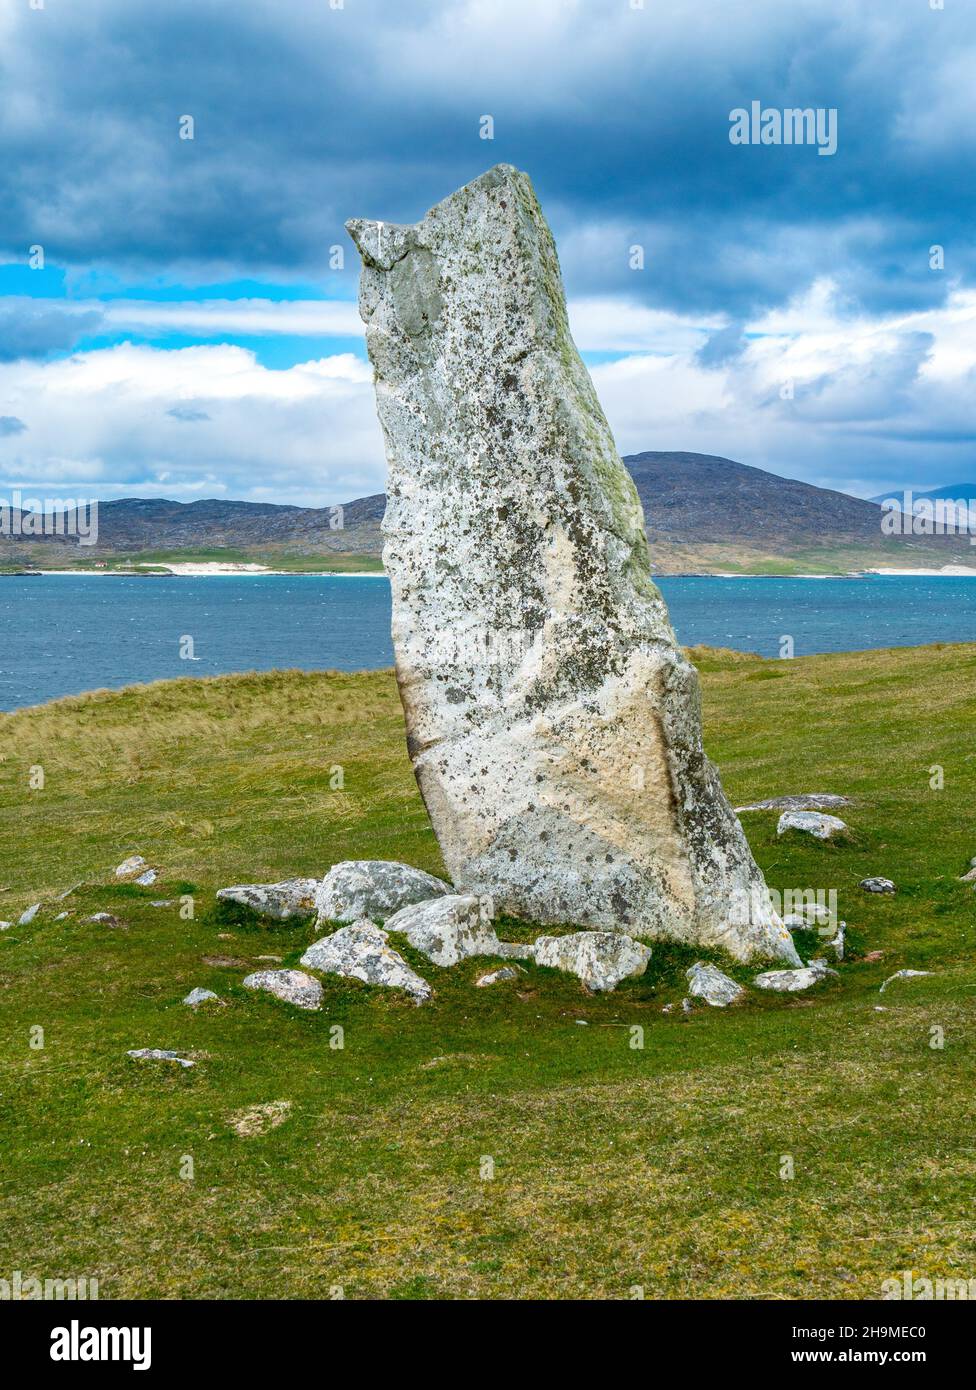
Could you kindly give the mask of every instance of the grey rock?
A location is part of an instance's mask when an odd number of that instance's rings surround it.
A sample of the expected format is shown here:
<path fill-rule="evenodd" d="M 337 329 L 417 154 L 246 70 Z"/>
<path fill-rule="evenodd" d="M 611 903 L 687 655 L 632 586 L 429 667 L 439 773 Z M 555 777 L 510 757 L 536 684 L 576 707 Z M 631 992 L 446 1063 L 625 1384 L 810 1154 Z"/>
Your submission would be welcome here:
<path fill-rule="evenodd" d="M 519 967 L 503 966 L 481 976 L 475 981 L 476 987 L 488 987 L 500 982 L 516 980 L 522 972 Z"/>
<path fill-rule="evenodd" d="M 158 876 L 157 869 L 149 868 L 137 876 L 132 882 L 140 886 L 152 886 L 157 882 Z"/>
<path fill-rule="evenodd" d="M 585 931 L 563 936 L 540 936 L 535 943 L 535 959 L 537 964 L 554 968 L 576 975 L 588 989 L 600 992 L 612 990 L 624 978 L 643 975 L 652 954 L 647 946 L 619 932 Z"/>
<path fill-rule="evenodd" d="M 736 814 L 764 810 L 796 811 L 817 810 L 828 810 L 852 804 L 850 798 L 841 795 L 821 793 L 808 793 L 804 794 L 788 795 L 759 801 L 735 808 Z"/>
<path fill-rule="evenodd" d="M 9 921 L 0 921 L 0 931 L 8 930 L 13 924 Z"/>
<path fill-rule="evenodd" d="M 128 1050 L 127 1055 L 131 1058 L 138 1060 L 148 1060 L 173 1062 L 184 1068 L 191 1068 L 195 1065 L 193 1061 L 182 1056 L 174 1051 L 154 1048 Z"/>
<path fill-rule="evenodd" d="M 235 885 L 217 890 L 217 901 L 238 903 L 249 908 L 259 915 L 278 920 L 286 920 L 296 917 L 311 917 L 315 911 L 315 897 L 320 881 L 312 878 L 296 878 L 275 883 Z"/>
<path fill-rule="evenodd" d="M 311 969 L 357 979 L 366 983 L 405 990 L 418 1005 L 432 996 L 431 986 L 411 969 L 405 960 L 388 943 L 387 932 L 363 919 L 352 925 L 344 927 L 312 944 L 301 957 L 301 964 Z"/>
<path fill-rule="evenodd" d="M 157 909 L 162 908 L 167 908 L 173 906 L 174 900 L 155 900 L 150 902 L 150 906 Z"/>
<path fill-rule="evenodd" d="M 130 879 L 148 869 L 147 861 L 140 855 L 132 855 L 115 868 L 114 875 L 117 879 Z"/>
<path fill-rule="evenodd" d="M 858 886 L 868 892 L 878 894 L 893 894 L 897 891 L 894 882 L 889 879 L 881 877 L 870 877 L 860 881 Z"/>
<path fill-rule="evenodd" d="M 342 862 L 334 865 L 319 886 L 316 896 L 317 927 L 332 922 L 384 921 L 404 908 L 450 892 L 448 884 L 423 871 L 397 862 L 364 860 Z"/>
<path fill-rule="evenodd" d="M 64 911 L 57 914 L 54 919 L 56 923 L 67 919 L 71 915 L 68 911 Z"/>
<path fill-rule="evenodd" d="M 973 882 L 976 878 L 976 867 L 972 867 L 967 873 L 960 877 L 959 881 L 966 882 Z"/>
<path fill-rule="evenodd" d="M 838 817 L 830 815 L 804 811 L 782 813 L 777 824 L 777 835 L 782 835 L 791 829 L 807 833 L 821 840 L 827 840 L 837 833 L 847 829 L 846 823 Z"/>
<path fill-rule="evenodd" d="M 86 922 L 113 927 L 118 927 L 122 926 L 121 920 L 113 914 L 106 912 L 99 912 L 82 919 Z"/>
<path fill-rule="evenodd" d="M 321 1006 L 323 991 L 320 982 L 299 970 L 289 969 L 256 971 L 243 979 L 243 986 L 248 989 L 266 991 L 283 1001 L 305 1010 L 318 1010 Z"/>
<path fill-rule="evenodd" d="M 829 976 L 837 977 L 837 972 L 826 965 L 826 961 L 815 959 L 808 962 L 808 966 L 797 969 L 767 971 L 757 975 L 753 983 L 760 989 L 779 992 L 796 992 L 805 990 L 823 981 Z"/>
<path fill-rule="evenodd" d="M 386 931 L 403 933 L 413 947 L 438 966 L 449 967 L 468 957 L 499 954 L 500 943 L 490 922 L 483 919 L 480 900 L 472 896 L 447 895 L 404 908 L 385 921 Z"/>
<path fill-rule="evenodd" d="M 62 901 L 66 899 L 79 889 L 84 886 L 84 881 L 79 881 L 56 896 L 56 901 Z"/>
<path fill-rule="evenodd" d="M 553 926 L 564 922 L 722 947 L 743 960 L 759 954 L 799 960 L 702 745 L 698 677 L 679 648 L 651 572 L 641 506 L 570 333 L 555 246 L 527 175 L 501 164 L 439 204 L 413 227 L 357 220 L 347 226 L 363 258 L 360 300 L 389 465 L 384 559 L 391 578 L 396 666 L 413 766 L 456 891 L 494 899 L 496 911 Z"/>
<path fill-rule="evenodd" d="M 916 978 L 929 976 L 935 972 L 912 970 L 914 969 L 903 969 L 896 972 L 885 980 L 879 988 L 879 993 L 883 993 L 890 984 L 897 980 L 911 978 Z"/>
<path fill-rule="evenodd" d="M 495 954 L 507 959 L 520 960 L 535 960 L 535 943 L 527 943 L 499 941 Z"/>
<path fill-rule="evenodd" d="M 209 1002 L 224 1003 L 215 992 L 204 988 L 196 987 L 189 992 L 187 996 L 182 1000 L 183 1004 L 195 1008 L 202 1004 Z"/>
<path fill-rule="evenodd" d="M 689 983 L 689 995 L 703 999 L 710 1005 L 716 1007 L 725 1007 L 745 997 L 746 992 L 742 986 L 711 964 L 703 962 L 697 962 L 685 972 Z"/>
<path fill-rule="evenodd" d="M 41 903 L 36 903 L 24 911 L 18 920 L 18 925 L 21 926 L 29 925 L 36 917 L 42 905 Z"/>

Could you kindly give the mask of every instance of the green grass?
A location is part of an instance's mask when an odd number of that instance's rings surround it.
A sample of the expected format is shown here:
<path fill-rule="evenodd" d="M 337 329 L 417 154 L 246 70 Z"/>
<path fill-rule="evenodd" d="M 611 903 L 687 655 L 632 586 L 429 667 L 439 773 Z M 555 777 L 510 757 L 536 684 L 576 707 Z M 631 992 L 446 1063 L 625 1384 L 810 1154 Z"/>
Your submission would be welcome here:
<path fill-rule="evenodd" d="M 734 803 L 795 791 L 838 791 L 854 797 L 843 844 L 775 838 L 775 812 L 742 817 L 772 887 L 836 887 L 854 950 L 839 979 L 798 998 L 753 995 L 743 1008 L 681 1013 L 685 969 L 696 953 L 656 944 L 648 974 L 607 996 L 587 996 L 574 978 L 531 966 L 516 984 L 473 989 L 484 960 L 442 971 L 403 949 L 437 991 L 420 1009 L 396 994 L 325 977 L 325 1008 L 313 1016 L 241 989 L 243 975 L 268 953 L 294 965 L 312 933 L 307 924 L 263 925 L 243 913 L 217 914 L 213 892 L 225 883 L 317 874 L 342 857 L 395 857 L 439 873 L 443 867 L 403 749 L 401 713 L 392 676 L 282 673 L 169 683 L 66 700 L 0 718 L 0 919 L 85 879 L 74 896 L 0 935 L 0 1274 L 98 1275 L 103 1297 L 327 1297 L 337 1285 L 351 1298 L 626 1298 L 635 1284 L 649 1297 L 878 1298 L 882 1280 L 909 1268 L 933 1278 L 976 1275 L 974 1103 L 974 891 L 957 880 L 976 851 L 973 800 L 976 647 L 952 646 L 772 661 L 712 651 L 695 652 L 703 677 L 707 745 Z M 284 1099 L 292 1108 L 279 1128 L 242 1139 L 229 1121 L 241 1109 Z M 109 883 L 113 866 L 135 851 L 163 869 L 162 884 L 147 890 Z M 126 1059 L 127 1048 L 181 1049 L 198 1059 L 192 1072 Z M 191 1013 L 179 1000 L 195 984 L 216 989 L 228 1007 Z M 868 873 L 893 877 L 898 896 L 875 899 L 855 886 Z M 881 980 L 903 966 L 937 973 L 878 992 Z M 149 902 L 191 893 L 195 920 Z M 125 923 L 116 930 L 82 920 L 102 909 Z M 44 790 L 29 790 L 30 768 L 44 766 Z M 943 790 L 929 787 L 934 764 L 944 768 Z M 29 1047 L 33 1026 L 44 1028 L 43 1050 Z M 794 1178 L 780 1178 L 783 1155 L 792 1155 Z M 644 1028 L 643 1050 L 630 1047 L 633 1026 Z"/>

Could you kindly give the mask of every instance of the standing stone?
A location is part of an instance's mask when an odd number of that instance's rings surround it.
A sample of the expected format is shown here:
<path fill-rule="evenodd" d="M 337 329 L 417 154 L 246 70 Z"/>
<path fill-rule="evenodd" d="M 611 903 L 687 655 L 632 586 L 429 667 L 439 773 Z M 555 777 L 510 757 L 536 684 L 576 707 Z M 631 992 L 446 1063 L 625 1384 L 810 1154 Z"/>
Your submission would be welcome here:
<path fill-rule="evenodd" d="M 456 892 L 491 898 L 496 911 L 546 924 L 569 923 L 722 947 L 741 959 L 770 955 L 798 963 L 792 941 L 770 905 L 763 880 L 702 746 L 698 675 L 679 650 L 660 594 L 652 581 L 640 503 L 570 334 L 556 249 L 527 175 L 501 164 L 439 204 L 413 227 L 355 219 L 346 225 L 363 258 L 360 299 L 389 466 L 384 558 L 392 584 L 394 648 L 411 760 Z"/>

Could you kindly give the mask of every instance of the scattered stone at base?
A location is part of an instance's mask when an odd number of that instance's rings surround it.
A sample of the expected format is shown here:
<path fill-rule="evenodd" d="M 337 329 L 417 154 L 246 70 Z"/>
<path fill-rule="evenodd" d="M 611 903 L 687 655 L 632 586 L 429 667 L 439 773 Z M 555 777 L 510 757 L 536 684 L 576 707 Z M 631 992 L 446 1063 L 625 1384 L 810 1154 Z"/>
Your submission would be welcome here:
<path fill-rule="evenodd" d="M 312 1011 L 320 1009 L 323 995 L 322 987 L 319 981 L 301 971 L 291 969 L 256 971 L 243 980 L 243 986 L 248 989 L 269 992 L 277 998 L 301 1009 Z"/>
<path fill-rule="evenodd" d="M 403 958 L 389 945 L 386 931 L 365 919 L 354 924 L 344 927 L 312 944 L 301 957 L 301 965 L 318 971 L 357 979 L 368 984 L 401 989 L 407 992 L 418 1005 L 430 998 L 433 992 L 428 982 L 414 972 Z"/>
<path fill-rule="evenodd" d="M 830 809 L 852 804 L 850 798 L 841 795 L 809 793 L 785 796 L 763 800 L 735 808 L 736 813 L 765 810 L 798 811 L 814 811 Z"/>
<path fill-rule="evenodd" d="M 619 932 L 584 931 L 564 936 L 541 936 L 535 943 L 535 959 L 537 964 L 563 970 L 576 975 L 588 989 L 601 992 L 612 990 L 624 978 L 643 975 L 652 954 L 648 947 Z"/>
<path fill-rule="evenodd" d="M 868 892 L 878 894 L 894 894 L 896 891 L 896 886 L 892 880 L 882 877 L 869 877 L 860 881 L 858 886 L 862 889 Z"/>
<path fill-rule="evenodd" d="M 808 966 L 796 969 L 764 971 L 755 977 L 754 983 L 759 989 L 781 992 L 798 992 L 809 988 L 823 981 L 829 976 L 837 977 L 838 972 L 827 966 L 825 961 L 818 958 L 808 962 Z"/>
<path fill-rule="evenodd" d="M 399 862 L 362 860 L 358 861 L 344 861 L 334 865 L 319 886 L 316 895 L 317 927 L 332 922 L 354 923 L 362 921 L 385 921 L 404 908 L 451 892 L 449 885 L 425 872 Z"/>
<path fill-rule="evenodd" d="M 689 994 L 693 997 L 703 998 L 705 1002 L 714 1007 L 725 1007 L 745 997 L 746 993 L 745 989 L 713 965 L 698 961 L 685 972 L 689 983 Z"/>
<path fill-rule="evenodd" d="M 311 917 L 315 911 L 315 896 L 321 882 L 317 879 L 304 877 L 264 884 L 239 884 L 220 889 L 216 895 L 218 902 L 231 902 L 247 907 L 258 915 L 278 920 L 288 920 L 295 917 Z"/>
<path fill-rule="evenodd" d="M 403 933 L 411 945 L 439 967 L 450 967 L 467 958 L 488 955 L 497 955 L 501 944 L 489 920 L 485 920 L 480 900 L 476 896 L 448 894 L 403 908 L 385 921 L 385 931 Z"/>

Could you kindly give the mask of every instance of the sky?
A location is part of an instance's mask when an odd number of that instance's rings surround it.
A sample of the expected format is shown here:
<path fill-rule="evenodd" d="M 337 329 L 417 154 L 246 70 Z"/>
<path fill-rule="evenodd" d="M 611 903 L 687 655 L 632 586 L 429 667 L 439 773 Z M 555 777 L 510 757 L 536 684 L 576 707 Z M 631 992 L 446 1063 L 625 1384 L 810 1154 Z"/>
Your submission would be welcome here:
<path fill-rule="evenodd" d="M 406 223 L 496 162 L 528 171 L 557 238 L 573 329 L 622 453 L 674 449 L 711 453 L 859 495 L 976 480 L 976 0 L 280 0 L 0 0 L 0 496 L 227 498 L 322 506 L 383 490 L 385 467 L 356 297 L 358 257 L 342 226 L 353 215 Z M 753 105 L 835 111 L 836 152 L 807 143 L 733 143 L 731 113 Z"/>

